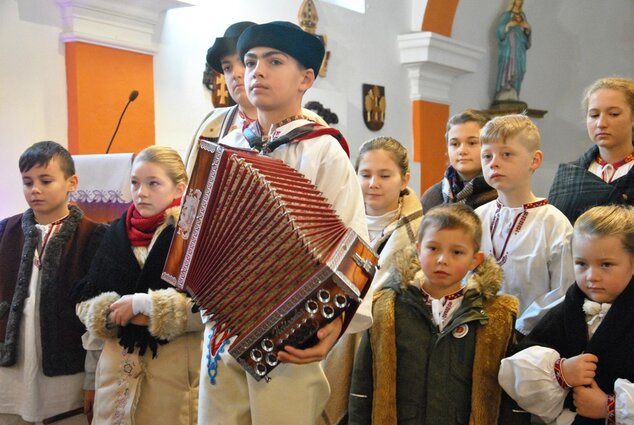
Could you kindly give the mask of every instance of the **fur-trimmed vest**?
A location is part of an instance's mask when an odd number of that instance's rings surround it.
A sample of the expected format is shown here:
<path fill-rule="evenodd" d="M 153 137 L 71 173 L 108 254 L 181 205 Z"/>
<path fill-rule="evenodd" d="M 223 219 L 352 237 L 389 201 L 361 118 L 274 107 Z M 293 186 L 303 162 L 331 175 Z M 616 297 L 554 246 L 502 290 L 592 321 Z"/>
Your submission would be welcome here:
<path fill-rule="evenodd" d="M 497 380 L 499 365 L 513 342 L 514 323 L 518 310 L 518 299 L 507 295 L 496 295 L 502 280 L 501 269 L 488 257 L 470 278 L 465 288 L 463 303 L 443 332 L 433 334 L 419 288 L 420 276 L 411 280 L 412 273 L 417 267 L 413 259 L 410 266 L 393 270 L 394 278 L 376 297 L 373 310 L 374 324 L 368 335 L 364 336 L 355 364 L 349 408 L 349 423 L 381 425 L 419 423 L 460 423 L 454 415 L 467 415 L 470 424 L 497 424 L 499 420 L 502 392 Z M 444 343 L 457 344 L 467 340 L 464 358 L 455 364 L 448 352 L 439 352 L 442 338 L 452 338 Z M 456 368 L 471 376 L 471 388 L 460 388 L 454 379 L 444 379 L 446 373 L 459 373 Z M 449 402 L 471 407 L 470 411 L 458 412 L 449 407 Z M 420 336 L 421 329 L 429 329 L 429 338 Z M 455 403 L 455 397 L 464 397 L 460 394 L 466 394 L 466 400 Z M 444 412 L 444 419 L 437 418 L 433 412 Z M 424 345 L 435 349 L 426 351 Z M 420 382 L 418 377 L 424 377 L 425 382 Z M 400 404 L 408 399 L 410 404 Z M 399 323 L 397 316 L 404 320 Z"/>
<path fill-rule="evenodd" d="M 180 209 L 175 207 L 167 210 L 165 222 L 158 227 L 143 267 L 139 263 L 132 250 L 126 229 L 126 213 L 112 223 L 105 236 L 88 274 L 77 287 L 76 301 L 81 302 L 78 313 L 88 329 L 100 337 L 105 338 L 118 336 L 120 345 L 132 352 L 137 348 L 142 356 L 149 347 L 154 355 L 158 354 L 158 345 L 167 343 L 169 339 L 159 331 L 160 337 L 151 333 L 152 323 L 149 327 L 130 324 L 123 327 L 112 327 L 106 324 L 107 311 L 110 304 L 124 295 L 138 293 L 163 294 L 162 290 L 174 291 L 174 287 L 160 278 L 168 254 L 175 225 Z M 182 329 L 175 332 L 181 334 Z"/>
<path fill-rule="evenodd" d="M 75 206 L 70 206 L 70 211 L 59 232 L 49 240 L 43 260 L 40 293 L 40 325 L 42 352 L 42 368 L 45 376 L 54 376 L 72 374 L 83 371 L 85 352 L 82 347 L 81 337 L 85 330 L 75 313 L 75 305 L 70 296 L 73 286 L 87 273 L 105 228 L 84 217 L 83 212 Z M 0 224 L 0 365 L 7 367 L 15 364 L 18 356 L 24 354 L 18 352 L 19 332 L 25 300 L 29 295 L 29 288 L 33 266 L 34 253 L 40 237 L 32 209 L 4 220 Z"/>

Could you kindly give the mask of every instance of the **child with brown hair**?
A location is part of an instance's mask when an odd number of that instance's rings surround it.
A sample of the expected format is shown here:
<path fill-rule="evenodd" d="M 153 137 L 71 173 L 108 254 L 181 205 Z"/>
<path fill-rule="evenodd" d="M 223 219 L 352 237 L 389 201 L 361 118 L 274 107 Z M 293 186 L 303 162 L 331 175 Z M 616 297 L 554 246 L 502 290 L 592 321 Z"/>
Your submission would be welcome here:
<path fill-rule="evenodd" d="M 355 230 L 360 237 L 367 239 L 367 233 L 362 194 L 352 166 L 347 155 L 347 144 L 336 130 L 317 125 L 305 116 L 301 106 L 304 93 L 313 85 L 324 55 L 324 45 L 318 38 L 290 22 L 277 21 L 248 27 L 238 39 L 237 49 L 245 65 L 245 84 L 249 100 L 257 109 L 258 119 L 242 131 L 235 130 L 219 142 L 231 146 L 255 150 L 282 161 L 300 172 L 316 186 L 330 203 L 345 225 Z M 199 424 L 314 424 L 321 414 L 330 394 L 329 385 L 320 362 L 328 353 L 341 333 L 342 321 L 340 316 L 317 332 L 318 342 L 315 346 L 301 350 L 288 345 L 277 357 L 283 364 L 276 367 L 270 374 L 271 382 L 254 381 L 229 354 L 227 346 L 213 353 L 210 346 L 214 330 L 213 319 L 206 324 L 201 372 Z M 369 295 L 365 298 L 346 331 L 357 332 L 371 325 Z"/>
<path fill-rule="evenodd" d="M 486 183 L 482 175 L 482 168 L 480 158 L 480 130 L 491 118 L 481 111 L 473 109 L 467 109 L 453 116 L 447 121 L 445 138 L 447 143 L 447 154 L 449 161 L 443 180 L 426 190 L 421 199 L 423 210 L 426 211 L 437 205 L 445 203 L 465 203 L 474 209 L 496 198 L 498 193 Z"/>
<path fill-rule="evenodd" d="M 364 334 L 355 362 L 349 405 L 349 425 L 402 423 L 449 424 L 477 423 L 496 424 L 500 415 L 502 392 L 497 382 L 499 363 L 513 343 L 514 323 L 519 303 L 513 296 L 497 295 L 503 276 L 497 264 L 480 250 L 481 230 L 480 220 L 470 207 L 460 204 L 448 204 L 435 207 L 424 216 L 417 245 L 418 259 L 412 251 L 398 260 L 390 271 L 390 278 L 375 298 L 373 309 L 374 325 Z M 461 283 L 470 271 L 468 279 L 465 286 Z"/>
<path fill-rule="evenodd" d="M 75 306 L 70 296 L 72 288 L 86 274 L 105 229 L 85 217 L 80 209 L 68 203 L 68 194 L 76 190 L 78 182 L 72 157 L 64 147 L 52 141 L 35 143 L 21 155 L 19 161 L 24 195 L 29 207 L 24 213 L 2 220 L 0 226 L 0 423 L 23 424 L 38 423 L 56 416 L 60 424 L 86 424 L 86 418 L 82 415 L 85 351 L 82 347 L 83 325 L 75 315 Z"/>

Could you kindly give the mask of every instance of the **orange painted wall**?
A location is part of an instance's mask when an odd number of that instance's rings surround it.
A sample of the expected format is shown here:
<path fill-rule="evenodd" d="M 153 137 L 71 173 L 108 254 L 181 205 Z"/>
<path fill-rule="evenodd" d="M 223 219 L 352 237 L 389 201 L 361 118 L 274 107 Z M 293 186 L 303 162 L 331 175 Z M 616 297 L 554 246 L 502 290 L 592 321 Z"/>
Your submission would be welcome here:
<path fill-rule="evenodd" d="M 413 114 L 413 133 L 415 142 L 413 159 L 421 164 L 421 195 L 428 188 L 440 180 L 444 174 L 445 169 L 447 165 L 446 146 L 444 136 L 446 124 L 449 114 L 449 106 L 442 104 L 420 100 L 413 102 L 412 106 Z"/>
<path fill-rule="evenodd" d="M 428 0 L 421 28 L 422 31 L 429 31 L 449 37 L 451 37 L 453 23 L 459 0 Z"/>
<path fill-rule="evenodd" d="M 421 163 L 421 173 L 420 180 L 421 196 L 424 191 L 442 178 L 447 165 L 445 141 L 444 136 L 446 123 L 449 117 L 449 105 L 420 100 L 412 102 L 412 115 L 414 146 L 414 160 Z M 428 31 L 450 37 L 454 19 L 459 0 L 428 0 L 421 26 L 421 31 Z"/>
<path fill-rule="evenodd" d="M 155 143 L 153 61 L 153 56 L 79 42 L 70 42 L 66 45 L 66 62 L 68 109 L 68 127 L 69 149 L 72 154 L 93 154 L 104 153 L 115 129 L 120 115 L 133 89 L 139 91 L 139 97 L 129 105 L 112 146 L 110 152 L 137 152 L 146 147 Z"/>

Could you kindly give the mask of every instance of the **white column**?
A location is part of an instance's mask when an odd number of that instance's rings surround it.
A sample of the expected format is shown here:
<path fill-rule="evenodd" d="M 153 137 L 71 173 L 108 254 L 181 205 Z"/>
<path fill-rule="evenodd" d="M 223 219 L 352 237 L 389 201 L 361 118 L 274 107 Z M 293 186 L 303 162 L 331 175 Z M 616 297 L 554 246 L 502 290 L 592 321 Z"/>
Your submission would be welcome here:
<path fill-rule="evenodd" d="M 160 35 L 161 22 L 165 11 L 170 9 L 195 5 L 195 1 L 177 0 L 55 0 L 62 12 L 63 29 L 60 37 L 63 42 L 77 41 L 153 55 L 158 52 L 158 42 Z"/>
<path fill-rule="evenodd" d="M 400 53 L 400 62 L 407 70 L 410 83 L 410 100 L 423 100 L 445 104 L 449 104 L 449 95 L 452 83 L 455 78 L 466 73 L 471 73 L 475 71 L 478 63 L 484 55 L 484 49 L 431 32 L 417 32 L 399 35 L 397 39 Z"/>

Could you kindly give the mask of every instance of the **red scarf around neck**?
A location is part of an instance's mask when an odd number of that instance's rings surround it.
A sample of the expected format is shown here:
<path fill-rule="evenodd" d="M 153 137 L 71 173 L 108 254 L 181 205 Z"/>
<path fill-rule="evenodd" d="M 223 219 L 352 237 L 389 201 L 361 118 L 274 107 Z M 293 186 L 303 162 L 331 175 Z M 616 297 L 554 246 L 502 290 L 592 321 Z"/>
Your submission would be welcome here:
<path fill-rule="evenodd" d="M 133 202 L 130 206 L 126 214 L 126 229 L 128 237 L 132 246 L 148 246 L 152 239 L 156 230 L 165 220 L 165 211 L 170 208 L 180 205 L 181 197 L 173 200 L 171 204 L 163 211 L 151 217 L 143 217 L 138 211 Z"/>

